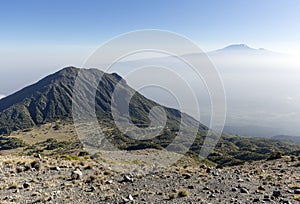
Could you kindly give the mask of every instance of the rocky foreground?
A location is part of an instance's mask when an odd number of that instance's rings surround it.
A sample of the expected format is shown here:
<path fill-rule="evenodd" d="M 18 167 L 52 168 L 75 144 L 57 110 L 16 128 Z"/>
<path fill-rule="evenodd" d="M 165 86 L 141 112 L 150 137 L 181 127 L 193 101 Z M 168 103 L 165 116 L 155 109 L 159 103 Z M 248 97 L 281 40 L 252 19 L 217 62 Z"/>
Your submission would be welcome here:
<path fill-rule="evenodd" d="M 260 161 L 233 167 L 218 169 L 203 164 L 195 165 L 173 165 L 168 168 L 161 168 L 141 163 L 126 163 L 122 173 L 109 166 L 118 164 L 106 161 L 96 161 L 87 157 L 72 157 L 56 158 L 46 157 L 0 156 L 0 203 L 242 203 L 300 203 L 300 158 L 294 157 L 284 157 L 280 159 L 269 161 Z M 142 171 L 146 168 L 152 168 L 152 171 Z M 134 168 L 127 167 L 134 166 Z"/>

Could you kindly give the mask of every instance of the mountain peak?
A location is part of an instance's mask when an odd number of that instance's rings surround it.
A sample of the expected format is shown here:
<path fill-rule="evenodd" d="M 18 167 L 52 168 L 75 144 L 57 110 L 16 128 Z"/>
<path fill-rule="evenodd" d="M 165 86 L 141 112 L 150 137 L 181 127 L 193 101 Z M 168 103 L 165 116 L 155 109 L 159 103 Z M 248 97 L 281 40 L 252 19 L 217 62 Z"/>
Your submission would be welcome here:
<path fill-rule="evenodd" d="M 252 48 L 245 44 L 234 44 L 227 46 L 224 48 L 220 50 L 230 50 L 234 51 L 249 50 L 254 50 L 256 49 Z"/>
<path fill-rule="evenodd" d="M 125 81 L 119 83 L 122 77 L 115 73 L 109 74 L 97 69 L 81 69 L 73 67 L 66 67 L 53 74 L 49 75 L 32 85 L 28 86 L 17 92 L 0 100 L 0 134 L 8 134 L 15 130 L 25 129 L 37 125 L 43 124 L 49 122 L 54 122 L 58 120 L 72 119 L 73 90 L 79 71 L 81 70 L 89 74 L 80 80 L 80 85 L 82 88 L 82 94 L 76 103 L 79 104 L 86 104 L 85 98 L 95 98 L 95 108 L 97 115 L 100 119 L 104 118 L 112 121 L 111 104 L 111 99 L 116 85 L 122 86 L 120 92 L 125 100 L 131 97 L 127 94 L 135 92 L 132 88 L 127 85 Z M 144 125 L 149 123 L 148 113 L 151 108 L 158 105 L 153 101 L 146 98 L 137 92 L 132 98 L 130 105 L 130 109 L 132 116 L 137 124 L 142 124 Z M 181 114 L 179 110 L 164 107 L 170 120 L 170 124 L 178 124 L 181 118 Z M 89 75 L 101 80 L 97 88 L 96 96 L 94 96 Z M 199 122 L 191 118 L 190 119 L 193 123 L 194 127 L 199 126 Z M 202 130 L 207 128 L 203 125 L 201 125 Z M 126 101 L 122 103 L 126 104 Z"/>
<path fill-rule="evenodd" d="M 266 49 L 262 48 L 257 49 L 251 47 L 246 44 L 232 44 L 220 49 L 209 52 L 211 54 L 221 55 L 226 54 L 224 55 L 229 54 L 229 55 L 233 54 L 252 55 L 272 54 L 276 54 L 275 53 Z"/>

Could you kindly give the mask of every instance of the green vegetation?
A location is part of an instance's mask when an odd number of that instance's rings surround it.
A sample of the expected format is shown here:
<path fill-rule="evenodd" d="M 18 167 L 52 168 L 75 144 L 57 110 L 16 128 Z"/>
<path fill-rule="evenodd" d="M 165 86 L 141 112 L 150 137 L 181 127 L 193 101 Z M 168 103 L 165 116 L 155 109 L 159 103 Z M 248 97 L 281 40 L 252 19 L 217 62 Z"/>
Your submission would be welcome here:
<path fill-rule="evenodd" d="M 69 160 L 82 161 L 87 160 L 83 157 L 81 157 L 73 155 L 65 154 L 67 155 L 62 155 L 58 157 L 66 160 Z"/>
<path fill-rule="evenodd" d="M 47 155 L 56 155 L 65 154 L 75 150 L 79 150 L 82 149 L 82 144 L 78 141 L 60 141 L 60 142 L 55 139 L 51 138 L 48 139 L 44 141 L 35 143 L 36 144 L 26 146 L 23 151 L 27 155 L 34 155 L 38 154 Z"/>
<path fill-rule="evenodd" d="M 18 148 L 20 147 L 24 147 L 25 145 L 23 141 L 17 138 L 11 137 L 0 137 L 0 150 L 6 150 Z"/>
<path fill-rule="evenodd" d="M 268 160 L 272 160 L 281 159 L 283 155 L 282 152 L 275 152 L 271 154 L 267 159 Z"/>

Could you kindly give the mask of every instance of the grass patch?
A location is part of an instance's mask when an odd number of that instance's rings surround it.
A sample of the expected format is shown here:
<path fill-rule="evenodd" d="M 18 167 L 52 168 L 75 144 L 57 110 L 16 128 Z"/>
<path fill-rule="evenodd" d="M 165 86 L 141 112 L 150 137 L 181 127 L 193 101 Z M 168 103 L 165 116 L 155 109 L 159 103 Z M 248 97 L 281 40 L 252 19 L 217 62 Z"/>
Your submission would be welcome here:
<path fill-rule="evenodd" d="M 73 155 L 66 154 L 68 155 L 63 155 L 58 157 L 66 160 L 75 161 L 83 161 L 87 159 L 85 158 Z"/>

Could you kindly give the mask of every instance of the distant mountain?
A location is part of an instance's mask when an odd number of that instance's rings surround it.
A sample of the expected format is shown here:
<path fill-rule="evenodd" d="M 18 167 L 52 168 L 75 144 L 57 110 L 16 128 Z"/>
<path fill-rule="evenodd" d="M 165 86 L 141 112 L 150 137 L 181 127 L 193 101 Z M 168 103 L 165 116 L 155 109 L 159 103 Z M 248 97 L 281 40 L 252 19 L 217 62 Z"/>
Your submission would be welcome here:
<path fill-rule="evenodd" d="M 293 142 L 297 144 L 300 144 L 300 136 L 296 136 L 282 135 L 277 135 L 270 138 L 278 140 L 284 140 Z"/>
<path fill-rule="evenodd" d="M 234 54 L 234 55 L 238 54 L 243 55 L 271 55 L 280 54 L 278 53 L 267 50 L 263 48 L 256 49 L 249 46 L 245 44 L 231 44 L 233 45 L 229 45 L 221 49 L 215 50 L 207 53 L 210 55 L 229 55 Z"/>
<path fill-rule="evenodd" d="M 226 46 L 225 48 L 218 50 L 215 51 L 253 51 L 257 49 L 252 48 L 245 44 L 233 44 L 228 46 Z"/>
<path fill-rule="evenodd" d="M 272 127 L 267 127 L 253 126 L 247 125 L 249 126 L 226 126 L 224 127 L 224 131 L 230 134 L 235 134 L 239 135 L 243 137 L 255 137 L 266 138 L 274 140 L 288 141 L 291 142 L 298 144 L 300 144 L 300 136 L 280 135 L 276 135 L 275 136 L 276 132 L 280 132 L 280 129 L 276 129 L 276 127 L 270 128 Z"/>
<path fill-rule="evenodd" d="M 207 60 L 207 56 L 209 56 L 211 60 L 215 63 L 219 64 L 219 67 L 222 67 L 229 62 L 234 62 L 232 63 L 241 62 L 241 67 L 245 61 L 243 60 L 249 60 L 252 62 L 261 62 L 255 60 L 264 60 L 268 61 L 272 59 L 274 59 L 274 57 L 286 57 L 288 56 L 282 53 L 276 52 L 275 52 L 262 48 L 255 49 L 245 44 L 232 44 L 220 49 L 210 51 L 206 52 L 194 53 L 189 53 L 182 56 L 189 60 L 194 60 L 196 59 L 201 60 L 202 57 L 205 60 Z"/>
<path fill-rule="evenodd" d="M 275 127 L 265 127 L 256 125 L 245 125 L 237 126 L 229 125 L 225 125 L 224 130 L 226 132 L 232 134 L 237 134 L 241 136 L 251 137 L 255 136 L 256 137 L 270 138 L 278 132 L 280 132 L 280 128 L 279 130 Z"/>

